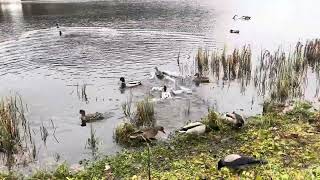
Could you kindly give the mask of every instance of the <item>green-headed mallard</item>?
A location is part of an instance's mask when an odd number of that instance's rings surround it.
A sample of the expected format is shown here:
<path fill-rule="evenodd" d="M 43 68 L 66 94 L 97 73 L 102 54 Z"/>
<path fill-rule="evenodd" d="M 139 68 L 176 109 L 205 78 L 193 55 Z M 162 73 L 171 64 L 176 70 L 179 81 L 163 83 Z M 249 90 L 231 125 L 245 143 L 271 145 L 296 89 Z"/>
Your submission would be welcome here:
<path fill-rule="evenodd" d="M 120 89 L 131 88 L 142 85 L 141 81 L 133 81 L 125 82 L 125 78 L 123 77 L 121 77 L 120 80 L 121 82 Z"/>

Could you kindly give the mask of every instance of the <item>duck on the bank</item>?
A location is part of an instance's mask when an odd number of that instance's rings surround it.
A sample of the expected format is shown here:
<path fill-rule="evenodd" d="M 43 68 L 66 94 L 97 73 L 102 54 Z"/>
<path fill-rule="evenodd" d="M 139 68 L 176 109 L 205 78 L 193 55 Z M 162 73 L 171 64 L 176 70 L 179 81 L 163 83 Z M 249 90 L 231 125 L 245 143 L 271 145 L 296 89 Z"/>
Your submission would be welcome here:
<path fill-rule="evenodd" d="M 244 117 L 241 115 L 237 113 L 233 112 L 231 113 L 227 113 L 226 112 L 225 117 L 224 119 L 231 123 L 237 128 L 239 128 L 243 126 L 245 122 Z"/>
<path fill-rule="evenodd" d="M 239 34 L 241 32 L 238 30 L 232 30 L 231 28 L 230 33 Z"/>
<path fill-rule="evenodd" d="M 147 140 L 155 139 L 155 137 L 158 133 L 159 131 L 165 134 L 164 127 L 160 126 L 155 126 L 157 127 L 153 127 L 144 129 L 137 131 L 130 135 L 130 138 L 134 139 L 140 137 L 141 137 Z"/>
<path fill-rule="evenodd" d="M 95 121 L 104 119 L 104 118 L 103 114 L 98 112 L 91 114 L 86 114 L 85 110 L 80 110 L 79 112 L 81 115 L 80 120 L 81 118 L 81 126 L 86 126 L 86 122 L 87 123 Z"/>
<path fill-rule="evenodd" d="M 249 166 L 262 164 L 266 164 L 268 162 L 265 160 L 255 159 L 255 158 L 247 156 L 243 156 L 236 154 L 231 154 L 229 155 L 228 155 L 224 158 L 219 160 L 217 168 L 218 168 L 219 171 L 222 167 L 226 167 L 229 168 L 233 170 L 240 170 L 245 168 Z"/>
<path fill-rule="evenodd" d="M 183 127 L 179 130 L 180 133 L 184 133 L 188 134 L 199 135 L 203 134 L 211 130 L 204 124 L 200 122 L 193 122 L 191 123 L 190 123 Z"/>
<path fill-rule="evenodd" d="M 172 98 L 171 93 L 167 91 L 167 86 L 164 85 L 163 88 L 163 92 L 162 90 L 161 97 L 159 98 L 164 99 L 171 99 Z"/>
<path fill-rule="evenodd" d="M 208 77 L 201 76 L 198 72 L 197 74 L 196 72 L 195 77 L 193 80 L 196 84 L 205 83 L 209 83 L 210 81 Z"/>
<path fill-rule="evenodd" d="M 120 87 L 120 89 L 131 88 L 142 85 L 141 81 L 133 81 L 125 82 L 125 78 L 123 77 L 120 78 L 120 84 L 121 82 Z"/>

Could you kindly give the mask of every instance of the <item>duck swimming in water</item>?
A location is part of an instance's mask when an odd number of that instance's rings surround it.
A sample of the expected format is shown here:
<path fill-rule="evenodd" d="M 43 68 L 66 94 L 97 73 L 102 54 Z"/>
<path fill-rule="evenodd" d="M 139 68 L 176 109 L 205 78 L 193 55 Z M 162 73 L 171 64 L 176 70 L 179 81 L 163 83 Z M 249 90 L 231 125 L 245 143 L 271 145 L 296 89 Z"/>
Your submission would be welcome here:
<path fill-rule="evenodd" d="M 156 71 L 155 74 L 158 79 L 163 79 L 165 76 L 165 74 L 156 67 L 155 68 Z"/>
<path fill-rule="evenodd" d="M 130 138 L 134 139 L 139 137 L 143 137 L 145 139 L 150 141 L 151 139 L 155 139 L 155 137 L 158 133 L 159 131 L 165 134 L 164 127 L 160 126 L 155 126 L 157 127 L 154 127 L 143 129 L 139 131 L 134 132 L 130 137 Z"/>
<path fill-rule="evenodd" d="M 161 99 L 171 99 L 172 98 L 171 93 L 167 91 L 167 86 L 163 86 L 163 92 L 161 94 Z"/>
<path fill-rule="evenodd" d="M 120 85 L 120 89 L 131 88 L 142 85 L 141 81 L 130 81 L 126 83 L 125 80 L 124 76 L 123 78 L 122 76 L 120 79 L 121 84 Z"/>
<path fill-rule="evenodd" d="M 238 30 L 232 30 L 231 28 L 230 33 L 239 34 L 241 32 Z"/>
<path fill-rule="evenodd" d="M 199 85 L 201 83 L 209 83 L 210 81 L 208 77 L 204 77 L 202 76 L 198 73 L 196 73 L 195 76 L 196 77 L 192 80 L 197 84 L 195 85 Z"/>
<path fill-rule="evenodd" d="M 86 126 L 86 122 L 87 123 L 95 121 L 104 119 L 104 117 L 102 113 L 99 113 L 97 112 L 93 114 L 87 114 L 86 115 L 85 110 L 80 110 L 79 112 L 81 115 L 80 120 L 81 118 L 81 126 Z"/>

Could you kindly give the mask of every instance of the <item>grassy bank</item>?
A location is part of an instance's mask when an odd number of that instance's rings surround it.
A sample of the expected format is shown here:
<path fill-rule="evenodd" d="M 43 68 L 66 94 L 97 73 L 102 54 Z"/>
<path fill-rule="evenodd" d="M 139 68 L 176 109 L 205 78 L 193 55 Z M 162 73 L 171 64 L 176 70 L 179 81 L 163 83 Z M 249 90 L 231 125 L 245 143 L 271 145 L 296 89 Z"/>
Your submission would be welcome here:
<path fill-rule="evenodd" d="M 320 179 L 320 116 L 319 112 L 311 112 L 311 108 L 307 104 L 297 103 L 293 109 L 285 114 L 272 112 L 267 113 L 262 116 L 250 117 L 245 127 L 239 130 L 235 130 L 227 126 L 220 127 L 220 131 L 211 132 L 203 136 L 197 137 L 181 135 L 176 135 L 168 142 L 156 142 L 151 145 L 151 165 L 152 179 L 235 179 L 238 177 L 233 172 L 225 168 L 220 171 L 217 170 L 217 161 L 222 157 L 231 153 L 236 153 L 254 156 L 268 160 L 268 164 L 263 166 L 255 167 L 242 172 L 241 178 L 248 179 Z M 53 172 L 37 172 L 30 179 L 148 179 L 148 155 L 146 146 L 138 150 L 134 150 L 130 151 L 126 150 L 114 156 L 104 158 L 89 165 L 82 171 L 71 173 L 69 169 L 66 165 L 62 165 Z M 7 178 L 3 174 L 1 178 Z"/>

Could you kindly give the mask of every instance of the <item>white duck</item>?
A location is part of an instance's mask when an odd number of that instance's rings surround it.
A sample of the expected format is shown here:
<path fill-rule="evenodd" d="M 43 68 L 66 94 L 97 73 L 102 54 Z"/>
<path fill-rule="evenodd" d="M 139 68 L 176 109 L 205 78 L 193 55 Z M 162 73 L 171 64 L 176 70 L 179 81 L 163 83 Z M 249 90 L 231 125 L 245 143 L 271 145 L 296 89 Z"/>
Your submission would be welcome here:
<path fill-rule="evenodd" d="M 199 135 L 203 134 L 208 131 L 209 131 L 209 130 L 206 125 L 200 122 L 193 122 L 191 123 L 190 123 L 180 129 L 179 132 L 182 133 L 197 135 Z"/>

